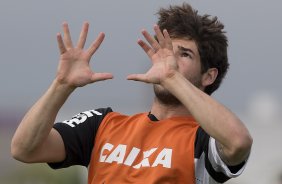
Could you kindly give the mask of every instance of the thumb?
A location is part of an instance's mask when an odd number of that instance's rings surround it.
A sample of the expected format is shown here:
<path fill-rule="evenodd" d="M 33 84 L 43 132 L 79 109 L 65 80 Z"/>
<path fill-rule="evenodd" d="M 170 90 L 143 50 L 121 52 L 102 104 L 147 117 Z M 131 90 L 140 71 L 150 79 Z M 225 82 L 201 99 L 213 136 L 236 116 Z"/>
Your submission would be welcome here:
<path fill-rule="evenodd" d="M 142 82 L 149 83 L 149 81 L 145 74 L 131 74 L 127 76 L 127 80 L 131 80 L 138 81 Z"/>
<path fill-rule="evenodd" d="M 114 78 L 112 77 L 114 76 L 110 73 L 93 73 L 92 77 L 91 78 L 92 84 L 94 82 L 106 80 Z"/>

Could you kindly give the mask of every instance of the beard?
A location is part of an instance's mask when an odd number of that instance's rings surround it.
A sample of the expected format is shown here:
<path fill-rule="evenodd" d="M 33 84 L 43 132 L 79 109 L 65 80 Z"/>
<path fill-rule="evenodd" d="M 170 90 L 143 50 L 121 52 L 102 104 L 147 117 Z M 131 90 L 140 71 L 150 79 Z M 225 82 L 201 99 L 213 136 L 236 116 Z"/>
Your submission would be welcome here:
<path fill-rule="evenodd" d="M 161 104 L 169 106 L 175 106 L 173 107 L 179 106 L 183 105 L 182 104 L 178 99 L 162 86 L 160 85 L 155 84 L 154 87 L 154 92 L 157 99 Z M 201 84 L 201 79 L 199 78 L 201 77 L 190 80 L 190 81 L 195 87 L 200 88 Z"/>
<path fill-rule="evenodd" d="M 178 106 L 183 104 L 173 95 L 167 90 L 162 87 L 163 86 L 158 85 L 154 85 L 154 92 L 157 99 L 161 104 L 171 106 Z"/>

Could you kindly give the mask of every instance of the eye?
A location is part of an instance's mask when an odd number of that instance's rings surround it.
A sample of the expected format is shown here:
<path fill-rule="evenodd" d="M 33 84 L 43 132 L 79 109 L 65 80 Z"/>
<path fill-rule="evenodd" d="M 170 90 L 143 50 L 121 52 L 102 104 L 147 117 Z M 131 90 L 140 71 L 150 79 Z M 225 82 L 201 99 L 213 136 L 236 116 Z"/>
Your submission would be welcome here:
<path fill-rule="evenodd" d="M 182 57 L 188 57 L 192 59 L 192 57 L 189 53 L 185 52 L 183 52 L 179 55 Z"/>

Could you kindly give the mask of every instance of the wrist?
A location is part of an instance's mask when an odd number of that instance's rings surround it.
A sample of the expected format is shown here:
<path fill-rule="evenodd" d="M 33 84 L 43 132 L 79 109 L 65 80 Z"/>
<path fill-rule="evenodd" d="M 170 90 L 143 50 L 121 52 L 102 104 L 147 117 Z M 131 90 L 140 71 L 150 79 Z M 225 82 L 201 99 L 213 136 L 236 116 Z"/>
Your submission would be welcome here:
<path fill-rule="evenodd" d="M 68 95 L 72 93 L 76 88 L 75 86 L 72 86 L 68 84 L 60 82 L 57 78 L 53 81 L 52 85 L 53 87 L 56 91 L 68 94 Z"/>
<path fill-rule="evenodd" d="M 166 76 L 163 80 L 162 79 L 161 85 L 166 88 L 170 88 L 168 87 L 176 83 L 176 81 L 182 78 L 185 78 L 177 71 L 173 71 L 175 72 L 172 72 L 167 75 Z"/>

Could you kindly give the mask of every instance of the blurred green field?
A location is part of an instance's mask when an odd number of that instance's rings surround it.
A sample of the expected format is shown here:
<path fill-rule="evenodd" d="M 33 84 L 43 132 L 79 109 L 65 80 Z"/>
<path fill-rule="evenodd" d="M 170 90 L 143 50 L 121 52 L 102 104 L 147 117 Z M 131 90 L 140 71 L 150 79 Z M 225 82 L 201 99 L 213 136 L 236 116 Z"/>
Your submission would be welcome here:
<path fill-rule="evenodd" d="M 0 125 L 0 184 L 74 184 L 87 183 L 87 169 L 81 166 L 74 166 L 69 168 L 56 170 L 51 169 L 47 164 L 28 164 L 22 163 L 12 158 L 10 152 L 10 144 L 14 129 L 10 127 L 6 128 Z"/>
<path fill-rule="evenodd" d="M 41 164 L 33 164 L 29 165 L 26 165 L 19 167 L 16 168 L 7 173 L 5 176 L 1 176 L 1 184 L 63 184 L 61 183 L 70 184 L 77 184 L 82 183 L 82 179 L 80 175 L 79 176 L 78 168 L 74 167 L 66 169 L 58 170 L 55 171 L 50 169 L 47 165 Z"/>

